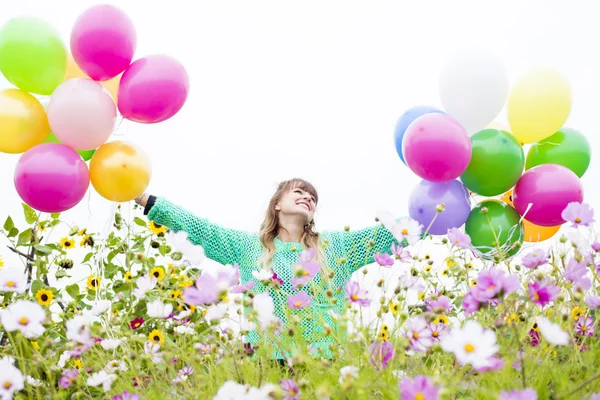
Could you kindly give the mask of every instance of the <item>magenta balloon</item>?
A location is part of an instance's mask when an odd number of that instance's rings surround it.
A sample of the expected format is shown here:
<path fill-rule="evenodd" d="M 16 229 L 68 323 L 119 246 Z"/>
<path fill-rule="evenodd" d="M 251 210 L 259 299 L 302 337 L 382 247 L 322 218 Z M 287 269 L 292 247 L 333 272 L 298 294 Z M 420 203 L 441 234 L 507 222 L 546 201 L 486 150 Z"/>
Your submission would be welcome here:
<path fill-rule="evenodd" d="M 14 182 L 17 192 L 23 201 L 36 210 L 49 213 L 65 211 L 73 207 L 81 201 L 89 186 L 90 179 L 87 164 L 76 151 L 66 145 L 57 143 L 43 143 L 28 150 L 21 156 L 16 166 L 14 176 Z"/>
<path fill-rule="evenodd" d="M 532 223 L 542 226 L 557 226 L 565 222 L 561 216 L 562 212 L 570 202 L 583 202 L 583 188 L 577 175 L 569 169 L 561 165 L 553 164 L 542 164 L 527 171 L 521 176 L 514 189 L 512 197 L 515 208 L 522 217 L 527 212 L 525 218 Z M 527 211 L 529 204 L 531 204 L 531 208 Z"/>
<path fill-rule="evenodd" d="M 432 182 L 446 182 L 457 178 L 466 170 L 471 159 L 472 149 L 470 137 L 460 123 L 450 116 L 442 113 L 429 113 L 415 119 L 407 129 L 403 141 L 403 153 L 407 164 L 412 171 L 423 179 Z"/>
<path fill-rule="evenodd" d="M 77 19 L 72 29 L 70 40 L 71 53 L 78 66 L 93 80 L 102 81 L 112 79 L 121 73 L 130 65 L 136 49 L 137 35 L 133 22 L 122 10 L 111 5 L 98 5 L 87 9 Z"/>
<path fill-rule="evenodd" d="M 163 55 L 153 55 L 134 61 L 121 77 L 118 94 L 118 108 L 124 118 L 141 123 L 155 123 L 165 121 L 177 113 L 183 106 L 186 101 L 189 90 L 189 77 L 184 67 L 174 58 Z"/>
<path fill-rule="evenodd" d="M 428 233 L 434 235 L 446 235 L 449 228 L 458 228 L 463 225 L 469 216 L 471 210 L 469 193 L 463 184 L 457 180 L 453 180 L 448 182 L 436 183 L 425 181 L 421 181 L 419 185 L 414 188 L 409 199 L 409 213 L 410 217 L 419 222 L 426 229 L 430 226 Z M 435 207 L 443 202 L 445 208 L 443 212 L 438 212 Z"/>

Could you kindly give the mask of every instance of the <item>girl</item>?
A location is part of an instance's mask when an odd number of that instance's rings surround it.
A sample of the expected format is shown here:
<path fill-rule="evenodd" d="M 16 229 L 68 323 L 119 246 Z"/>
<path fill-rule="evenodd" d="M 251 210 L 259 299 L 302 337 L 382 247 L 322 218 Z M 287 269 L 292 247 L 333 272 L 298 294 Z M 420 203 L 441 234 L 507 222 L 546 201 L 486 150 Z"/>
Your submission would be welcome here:
<path fill-rule="evenodd" d="M 288 329 L 296 321 L 296 329 L 301 331 L 301 338 L 324 357 L 331 356 L 330 345 L 345 335 L 337 326 L 331 312 L 341 314 L 346 300 L 367 302 L 356 287 L 345 287 L 352 273 L 364 266 L 374 262 L 374 254 L 388 252 L 393 243 L 398 244 L 391 232 L 381 224 L 361 230 L 318 233 L 315 228 L 314 216 L 319 196 L 313 185 L 303 179 L 292 179 L 280 183 L 269 203 L 265 218 L 257 234 L 222 227 L 207 220 L 196 216 L 165 199 L 144 194 L 135 201 L 144 207 L 144 213 L 149 219 L 176 232 L 182 230 L 186 231 L 191 242 L 203 246 L 207 257 L 224 265 L 238 263 L 242 283 L 256 281 L 251 293 L 268 292 L 274 300 L 274 313 Z M 276 346 L 275 358 L 281 359 L 292 350 L 291 341 L 281 340 L 283 334 L 298 337 L 293 331 L 287 329 L 273 340 L 263 342 L 256 331 L 250 332 L 247 339 L 254 348 L 259 343 L 279 342 L 267 344 Z M 305 258 L 314 254 L 313 266 L 316 261 L 319 265 L 317 274 L 303 286 L 295 286 L 295 265 L 312 261 Z M 279 285 L 263 284 L 256 278 L 261 270 L 270 282 L 277 281 Z M 309 296 L 297 297 L 299 291 L 303 291 Z"/>

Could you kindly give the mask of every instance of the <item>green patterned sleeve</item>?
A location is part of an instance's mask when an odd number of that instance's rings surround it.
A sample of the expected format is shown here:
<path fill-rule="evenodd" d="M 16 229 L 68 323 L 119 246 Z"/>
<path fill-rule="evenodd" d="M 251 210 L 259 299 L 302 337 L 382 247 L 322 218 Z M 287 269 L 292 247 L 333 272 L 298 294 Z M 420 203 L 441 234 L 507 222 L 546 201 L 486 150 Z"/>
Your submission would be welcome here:
<path fill-rule="evenodd" d="M 231 264 L 239 261 L 246 248 L 252 243 L 251 233 L 225 228 L 211 222 L 204 218 L 200 218 L 183 208 L 170 202 L 163 198 L 158 197 L 148 213 L 148 219 L 158 224 L 163 225 L 175 232 L 183 230 L 188 233 L 188 238 L 192 243 L 203 246 L 206 257 L 224 265 Z"/>

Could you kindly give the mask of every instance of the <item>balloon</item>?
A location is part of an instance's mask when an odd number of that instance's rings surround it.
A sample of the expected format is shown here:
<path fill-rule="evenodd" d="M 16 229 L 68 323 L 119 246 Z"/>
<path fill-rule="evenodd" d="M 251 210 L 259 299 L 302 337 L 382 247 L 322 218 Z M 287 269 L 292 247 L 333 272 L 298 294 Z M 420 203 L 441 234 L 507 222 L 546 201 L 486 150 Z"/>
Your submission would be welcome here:
<path fill-rule="evenodd" d="M 465 171 L 470 162 L 472 149 L 471 140 L 462 126 L 453 118 L 445 114 L 437 113 L 430 113 L 417 118 L 407 129 L 403 141 L 403 153 L 407 164 L 412 171 L 423 179 L 433 182 L 445 182 L 455 179 Z"/>
<path fill-rule="evenodd" d="M 459 121 L 470 135 L 482 130 L 497 116 L 504 106 L 509 92 L 509 80 L 507 71 L 502 61 L 496 56 L 486 51 L 478 49 L 465 49 L 455 53 L 448 59 L 441 72 L 438 83 L 439 91 L 442 103 L 447 113 Z"/>
<path fill-rule="evenodd" d="M 77 153 L 81 156 L 84 161 L 89 161 L 95 152 L 96 150 L 94 149 L 92 150 L 78 150 Z M 50 131 L 50 135 L 46 138 L 45 143 L 61 143 L 59 139 L 55 136 L 53 132 Z"/>
<path fill-rule="evenodd" d="M 442 111 L 432 107 L 428 106 L 415 106 L 406 111 L 398 120 L 395 126 L 394 133 L 394 140 L 397 153 L 401 160 L 406 166 L 406 162 L 402 153 L 402 147 L 403 139 L 406 130 L 411 123 L 417 118 L 425 114 L 432 113 L 443 113 Z"/>
<path fill-rule="evenodd" d="M 551 136 L 537 143 L 533 144 L 528 152 L 526 162 L 526 169 L 530 169 L 535 166 L 543 164 L 557 164 L 562 165 L 568 168 L 581 178 L 587 170 L 589 166 L 591 157 L 591 150 L 590 145 L 586 137 L 576 130 L 567 128 L 563 128 Z"/>
<path fill-rule="evenodd" d="M 583 189 L 580 181 L 576 174 L 564 166 L 555 164 L 543 164 L 526 171 L 519 180 L 514 188 L 513 199 L 516 210 L 534 224 L 544 226 L 555 226 L 565 223 L 561 215 L 563 211 L 570 202 L 583 202 Z M 531 208 L 527 210 L 530 204 Z"/>
<path fill-rule="evenodd" d="M 32 95 L 24 91 L 17 89 L 6 89 L 0 92 L 0 152 L 15 154 L 22 153 L 35 146 L 44 142 L 44 139 L 48 136 L 50 129 L 45 109 L 41 103 Z"/>
<path fill-rule="evenodd" d="M 472 245 L 482 254 L 485 259 L 495 254 L 494 250 L 501 246 L 503 256 L 507 255 L 512 256 L 518 252 L 521 246 L 523 238 L 523 227 L 520 221 L 520 216 L 514 208 L 505 203 L 498 200 L 485 200 L 474 207 L 466 221 L 465 228 L 466 233 L 470 236 Z"/>
<path fill-rule="evenodd" d="M 71 55 L 69 55 L 68 66 L 65 78 L 65 81 L 76 78 L 85 78 L 90 79 L 79 67 Z M 115 103 L 117 102 L 118 89 L 121 75 L 106 81 L 100 82 L 103 87 L 108 90 Z"/>
<path fill-rule="evenodd" d="M 561 225 L 547 227 L 536 225 L 522 217 L 521 221 L 523 225 L 523 231 L 524 241 L 534 243 L 543 241 L 548 239 L 554 236 L 560 229 Z M 501 199 L 505 202 L 513 207 L 512 196 L 513 189 L 503 195 Z"/>
<path fill-rule="evenodd" d="M 55 143 L 43 143 L 26 151 L 20 158 L 15 168 L 14 183 L 17 191 L 22 200 L 31 207 L 39 211 L 51 213 L 66 211 L 79 203 L 84 196 L 89 186 L 89 173 L 87 165 L 75 151 L 66 145 Z"/>
<path fill-rule="evenodd" d="M 469 195 L 463 184 L 456 180 L 453 180 L 448 182 L 436 183 L 425 181 L 421 181 L 419 185 L 414 188 L 409 199 L 409 211 L 410 217 L 414 219 L 424 226 L 424 228 L 430 227 L 428 233 L 434 235 L 442 235 L 447 234 L 448 229 L 457 228 L 463 225 L 469 215 L 470 209 Z M 444 204 L 444 211 L 439 213 L 436 209 L 436 206 L 442 203 Z M 435 216 L 435 222 L 431 223 Z"/>
<path fill-rule="evenodd" d="M 509 97 L 507 108 L 508 121 L 513 135 L 522 143 L 534 143 L 550 136 L 560 129 L 567 120 L 571 110 L 572 100 L 571 88 L 567 79 L 560 73 L 551 69 L 539 68 L 528 72 L 517 81 Z"/>
<path fill-rule="evenodd" d="M 45 95 L 50 95 L 63 80 L 67 65 L 66 49 L 58 31 L 46 21 L 31 17 L 20 17 L 9 20 L 0 31 L 0 70 L 9 82 L 18 88 L 27 92 Z"/>
<path fill-rule="evenodd" d="M 135 52 L 137 41 L 137 34 L 132 20 L 120 9 L 111 5 L 104 4 L 90 7 L 78 17 L 72 29 L 70 40 L 71 51 L 77 64 L 86 75 L 97 81 L 105 81 L 115 77 L 124 71 L 131 63 Z"/>
<path fill-rule="evenodd" d="M 109 93 L 104 89 L 100 83 L 85 78 L 75 78 L 61 84 L 52 95 L 48 107 L 48 118 L 51 130 L 61 142 L 77 150 L 89 150 L 97 148 L 107 141 L 113 131 L 116 120 L 116 106 Z"/>
<path fill-rule="evenodd" d="M 121 141 L 113 141 L 105 144 L 98 148 L 90 162 L 91 182 L 96 191 L 103 197 L 111 201 L 122 202 L 130 201 L 141 195 L 146 189 L 150 181 L 152 169 L 150 160 L 146 153 L 137 145 Z"/>
<path fill-rule="evenodd" d="M 472 155 L 470 163 L 466 170 L 461 176 L 461 180 L 468 189 L 483 196 L 493 196 L 501 194 L 514 186 L 522 174 L 524 166 L 524 153 L 522 148 L 515 138 L 508 132 L 492 129 L 484 129 L 471 137 L 472 147 Z"/>
<path fill-rule="evenodd" d="M 171 57 L 163 55 L 154 55 L 137 60 L 126 70 L 121 79 L 119 90 L 118 108 L 124 118 L 141 123 L 155 123 L 165 121 L 177 113 L 183 106 L 187 98 L 189 90 L 189 80 L 187 72 L 179 62 Z"/>

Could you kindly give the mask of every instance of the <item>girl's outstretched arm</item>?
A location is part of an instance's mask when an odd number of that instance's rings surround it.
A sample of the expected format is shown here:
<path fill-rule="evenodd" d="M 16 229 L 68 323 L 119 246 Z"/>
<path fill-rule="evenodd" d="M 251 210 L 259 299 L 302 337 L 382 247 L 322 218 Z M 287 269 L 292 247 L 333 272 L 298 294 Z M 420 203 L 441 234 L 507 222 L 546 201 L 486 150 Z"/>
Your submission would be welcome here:
<path fill-rule="evenodd" d="M 148 219 L 158 224 L 163 225 L 175 232 L 183 230 L 188 233 L 188 240 L 203 247 L 207 257 L 224 265 L 239 262 L 244 252 L 253 242 L 252 233 L 225 228 L 195 215 L 189 211 L 162 198 L 144 194 L 135 201 L 144 207 L 144 214 L 148 216 Z"/>

